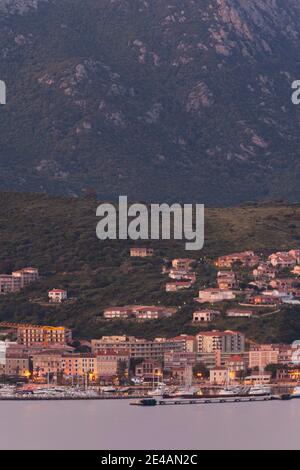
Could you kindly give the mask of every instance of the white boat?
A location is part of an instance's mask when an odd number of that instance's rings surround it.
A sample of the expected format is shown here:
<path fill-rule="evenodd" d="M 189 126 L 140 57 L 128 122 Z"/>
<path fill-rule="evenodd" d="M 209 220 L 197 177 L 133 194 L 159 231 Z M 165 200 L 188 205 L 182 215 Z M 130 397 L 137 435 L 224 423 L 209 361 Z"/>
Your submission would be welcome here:
<path fill-rule="evenodd" d="M 16 391 L 16 387 L 15 386 L 5 385 L 0 388 L 0 397 L 10 397 L 14 396 Z"/>
<path fill-rule="evenodd" d="M 295 398 L 300 398 L 300 386 L 296 386 L 293 391 L 292 393 L 292 397 Z"/>
<path fill-rule="evenodd" d="M 240 394 L 241 392 L 241 388 L 237 386 L 229 386 L 225 388 L 221 390 L 220 389 L 219 395 L 226 396 L 236 396 Z"/>
<path fill-rule="evenodd" d="M 147 394 L 150 396 L 163 396 L 166 391 L 166 384 L 162 383 L 159 383 L 156 389 L 149 390 Z"/>
<path fill-rule="evenodd" d="M 254 385 L 256 386 L 252 386 L 249 391 L 249 395 L 254 396 L 271 395 L 272 391 L 270 386 L 264 385 Z"/>
<path fill-rule="evenodd" d="M 170 394 L 171 397 L 191 397 L 197 395 L 198 392 L 198 388 L 190 386 L 191 387 L 180 387 Z"/>
<path fill-rule="evenodd" d="M 105 386 L 100 388 L 101 392 L 106 393 L 112 393 L 116 392 L 116 388 L 109 386 Z"/>

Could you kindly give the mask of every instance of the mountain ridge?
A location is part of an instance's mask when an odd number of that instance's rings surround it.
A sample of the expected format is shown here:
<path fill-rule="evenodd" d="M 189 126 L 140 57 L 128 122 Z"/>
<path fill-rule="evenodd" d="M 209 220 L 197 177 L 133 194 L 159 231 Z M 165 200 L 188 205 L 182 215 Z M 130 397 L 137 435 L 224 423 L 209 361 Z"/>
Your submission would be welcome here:
<path fill-rule="evenodd" d="M 77 0 L 1 0 L 0 5 L 0 41 L 3 45 L 1 54 L 0 77 L 6 81 L 8 89 L 8 105 L 0 110 L 0 127 L 3 136 L 0 152 L 0 190 L 43 191 L 59 194 L 79 195 L 87 188 L 94 188 L 100 198 L 114 199 L 120 194 L 127 194 L 131 200 L 201 202 L 211 205 L 231 205 L 249 201 L 283 198 L 292 201 L 300 200 L 299 177 L 299 111 L 291 102 L 291 83 L 298 78 L 299 4 L 298 0 L 256 0 L 249 2 L 242 0 L 183 0 L 167 1 L 86 0 L 85 4 Z"/>

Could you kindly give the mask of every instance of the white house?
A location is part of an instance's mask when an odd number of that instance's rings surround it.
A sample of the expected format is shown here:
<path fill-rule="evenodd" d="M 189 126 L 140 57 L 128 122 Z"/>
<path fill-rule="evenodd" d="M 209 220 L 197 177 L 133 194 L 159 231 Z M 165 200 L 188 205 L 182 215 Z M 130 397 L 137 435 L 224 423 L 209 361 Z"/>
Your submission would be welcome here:
<path fill-rule="evenodd" d="M 62 303 L 62 302 L 67 300 L 67 292 L 66 290 L 58 289 L 54 289 L 48 292 L 49 301 L 55 303 Z"/>

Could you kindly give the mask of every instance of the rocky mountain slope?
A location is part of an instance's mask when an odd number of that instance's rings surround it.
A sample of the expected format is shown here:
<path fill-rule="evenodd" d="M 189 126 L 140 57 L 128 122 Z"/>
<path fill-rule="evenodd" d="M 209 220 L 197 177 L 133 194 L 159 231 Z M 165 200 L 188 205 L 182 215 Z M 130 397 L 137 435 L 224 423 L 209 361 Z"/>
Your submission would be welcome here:
<path fill-rule="evenodd" d="M 0 189 L 33 190 L 64 194 L 80 194 L 86 188 L 94 188 L 100 197 L 112 198 L 124 193 L 135 200 L 204 202 L 211 205 L 229 205 L 244 201 L 282 198 L 300 200 L 300 188 L 298 181 L 300 175 L 299 140 L 300 109 L 291 102 L 291 83 L 300 77 L 299 60 L 300 0 L 84 0 L 0 0 L 0 78 L 7 83 L 8 94 L 7 105 L 0 108 Z"/>

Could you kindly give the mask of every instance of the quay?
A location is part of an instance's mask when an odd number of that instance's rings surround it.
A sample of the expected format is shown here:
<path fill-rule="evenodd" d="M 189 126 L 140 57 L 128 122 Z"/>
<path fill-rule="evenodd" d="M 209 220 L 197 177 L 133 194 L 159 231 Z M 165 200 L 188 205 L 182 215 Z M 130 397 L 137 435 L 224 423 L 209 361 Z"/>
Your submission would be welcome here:
<path fill-rule="evenodd" d="M 101 395 L 97 396 L 69 396 L 71 395 L 65 396 L 39 396 L 30 395 L 26 396 L 0 396 L 0 401 L 79 401 L 112 400 L 117 400 L 144 399 L 140 396 L 105 396 Z"/>
<path fill-rule="evenodd" d="M 135 406 L 162 406 L 185 405 L 196 405 L 217 404 L 232 403 L 261 402 L 278 400 L 282 400 L 284 401 L 293 399 L 292 395 L 286 394 L 281 395 L 259 396 L 251 396 L 221 398 L 201 399 L 183 399 L 165 400 L 146 398 L 148 399 L 141 399 L 130 403 L 130 405 Z"/>

